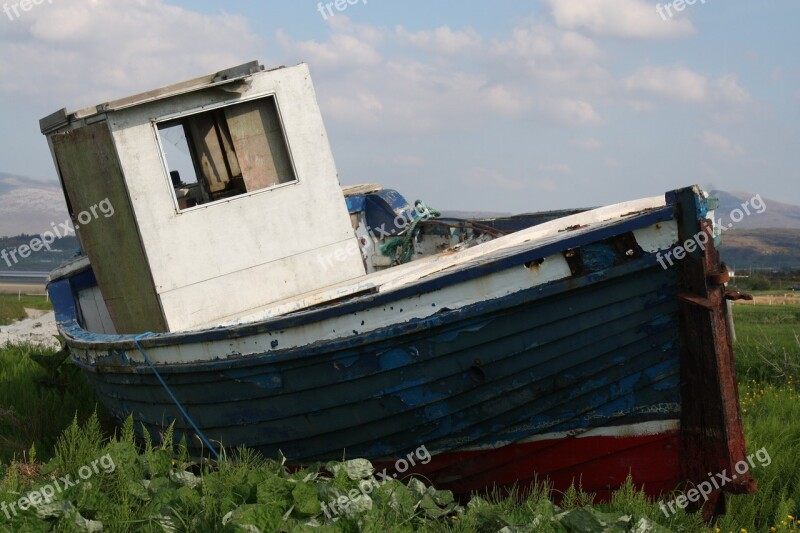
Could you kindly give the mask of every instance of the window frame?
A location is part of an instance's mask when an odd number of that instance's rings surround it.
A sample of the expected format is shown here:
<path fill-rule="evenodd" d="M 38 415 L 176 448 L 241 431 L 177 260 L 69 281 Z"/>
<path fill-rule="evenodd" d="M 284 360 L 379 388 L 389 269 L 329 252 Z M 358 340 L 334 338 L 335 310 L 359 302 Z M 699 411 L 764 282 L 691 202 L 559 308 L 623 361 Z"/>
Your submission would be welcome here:
<path fill-rule="evenodd" d="M 297 169 L 288 136 L 278 97 L 274 91 L 250 98 L 239 99 L 207 105 L 203 105 L 187 110 L 151 119 L 151 127 L 157 143 L 163 168 L 163 179 L 171 195 L 173 206 L 177 215 L 188 213 L 239 200 L 263 193 L 268 193 L 285 187 L 299 185 L 301 181 Z M 239 104 L 264 100 L 269 98 L 273 99 L 277 113 L 281 135 L 285 144 L 290 164 L 295 180 L 277 184 L 257 190 L 234 196 L 213 201 L 183 209 L 180 208 L 170 174 L 170 170 L 159 129 L 159 125 L 181 119 L 227 107 L 233 107 Z M 197 165 L 193 152 L 190 156 L 194 165 Z M 197 176 L 199 184 L 201 177 Z"/>

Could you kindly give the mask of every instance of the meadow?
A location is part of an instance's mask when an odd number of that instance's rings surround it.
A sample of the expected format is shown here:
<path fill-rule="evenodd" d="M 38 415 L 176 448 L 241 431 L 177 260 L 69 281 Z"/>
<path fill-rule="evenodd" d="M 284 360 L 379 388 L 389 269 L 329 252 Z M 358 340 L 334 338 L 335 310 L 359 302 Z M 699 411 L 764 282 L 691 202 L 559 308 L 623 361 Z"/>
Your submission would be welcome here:
<path fill-rule="evenodd" d="M 356 532 L 419 531 L 442 532 L 612 531 L 754 532 L 798 531 L 800 490 L 800 304 L 769 305 L 758 302 L 735 305 L 737 340 L 735 345 L 741 404 L 749 452 L 766 448 L 771 462 L 751 471 L 759 484 L 756 494 L 729 497 L 727 513 L 709 526 L 697 515 L 680 511 L 668 519 L 657 504 L 629 484 L 617 491 L 609 503 L 593 504 L 593 496 L 573 487 L 559 498 L 559 507 L 552 503 L 547 485 L 538 485 L 525 499 L 503 498 L 496 494 L 476 495 L 463 506 L 447 491 L 437 490 L 418 479 L 391 480 L 371 485 L 369 498 L 359 498 L 336 513 L 327 505 L 354 490 L 364 490 L 372 478 L 371 465 L 362 459 L 317 466 L 299 472 L 287 470 L 279 458 L 262 458 L 246 450 L 232 450 L 218 462 L 192 462 L 182 442 L 174 442 L 169 430 L 161 447 L 134 439 L 134 421 L 116 427 L 104 414 L 84 377 L 73 369 L 64 352 L 42 355 L 30 347 L 0 347 L 0 531 L 245 531 Z M 0 326 L 19 315 L 22 302 L 0 296 Z M 21 497 L 39 500 L 39 505 L 23 511 L 18 508 Z M 69 474 L 76 483 L 70 487 L 58 481 Z M 113 468 L 103 462 L 100 458 L 113 458 Z"/>
<path fill-rule="evenodd" d="M 48 300 L 42 296 L 37 296 L 23 295 L 18 297 L 17 295 L 6 295 L 0 294 L 0 327 L 13 321 L 26 318 L 25 308 L 34 309 L 48 310 L 52 308 Z"/>

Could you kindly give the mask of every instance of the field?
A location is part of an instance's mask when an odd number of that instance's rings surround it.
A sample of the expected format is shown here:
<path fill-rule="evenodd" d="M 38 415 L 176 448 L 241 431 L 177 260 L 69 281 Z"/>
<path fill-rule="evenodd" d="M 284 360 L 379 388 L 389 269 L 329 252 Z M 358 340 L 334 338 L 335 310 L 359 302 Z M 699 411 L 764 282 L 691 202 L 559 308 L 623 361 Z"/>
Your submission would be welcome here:
<path fill-rule="evenodd" d="M 8 295 L 0 294 L 0 327 L 13 321 L 26 318 L 25 308 L 47 310 L 52 309 L 51 305 L 45 296 L 35 296 L 23 295 L 19 297 L 16 295 Z"/>
<path fill-rule="evenodd" d="M 590 505 L 593 497 L 575 488 L 562 495 L 560 507 L 552 505 L 546 486 L 539 486 L 523 501 L 486 494 L 474 496 L 468 505 L 459 505 L 448 492 L 435 490 L 419 480 L 388 481 L 370 484 L 368 462 L 355 460 L 298 472 L 288 472 L 277 458 L 262 459 L 242 449 L 214 463 L 192 464 L 180 442 L 160 448 L 134 439 L 132 420 L 120 428 L 111 424 L 96 405 L 87 381 L 57 354 L 43 359 L 28 347 L 0 348 L 0 506 L 18 502 L 23 495 L 40 500 L 38 508 L 0 512 L 0 531 L 101 531 L 181 531 L 436 531 L 520 532 L 525 531 L 717 531 L 721 532 L 796 531 L 800 500 L 800 393 L 800 304 L 767 302 L 761 296 L 757 304 L 741 303 L 734 306 L 738 339 L 735 346 L 742 408 L 749 452 L 761 451 L 761 461 L 751 470 L 759 485 L 757 494 L 729 497 L 728 513 L 709 527 L 696 515 L 679 512 L 668 519 L 656 503 L 629 486 L 618 491 L 610 503 Z M 370 497 L 357 499 L 338 513 L 328 504 L 357 487 L 369 487 Z M 21 303 L 0 297 L 0 324 L 19 315 Z M 70 472 L 73 480 L 88 472 L 87 482 L 62 490 L 57 480 Z"/>

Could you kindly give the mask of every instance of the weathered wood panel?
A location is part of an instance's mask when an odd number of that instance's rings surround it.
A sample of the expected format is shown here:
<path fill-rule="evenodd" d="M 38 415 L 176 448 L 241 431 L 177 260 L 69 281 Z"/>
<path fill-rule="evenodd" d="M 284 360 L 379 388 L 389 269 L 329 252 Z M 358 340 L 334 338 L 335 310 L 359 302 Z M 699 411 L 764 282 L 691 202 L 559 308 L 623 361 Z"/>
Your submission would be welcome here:
<path fill-rule="evenodd" d="M 93 332 L 109 334 L 117 334 L 99 287 L 96 286 L 79 292 L 78 299 L 86 329 Z"/>
<path fill-rule="evenodd" d="M 216 192 L 224 190 L 230 180 L 224 154 L 219 138 L 215 118 L 210 114 L 200 114 L 187 121 L 186 125 L 192 140 L 195 152 L 199 160 L 199 169 L 204 177 L 210 192 Z"/>
<path fill-rule="evenodd" d="M 108 126 L 105 121 L 51 136 L 58 168 L 72 209 L 71 215 L 85 252 L 90 259 L 110 313 L 117 330 L 122 333 L 133 333 L 145 331 L 166 331 L 166 325 L 150 274 L 146 257 L 141 242 Z M 106 218 L 101 215 L 82 227 L 77 219 L 81 212 L 91 213 L 92 206 L 99 213 L 96 206 L 106 198 L 113 207 L 113 216 Z"/>
<path fill-rule="evenodd" d="M 267 98 L 241 104 L 225 109 L 225 115 L 236 152 L 240 160 L 240 166 L 248 193 L 283 183 L 294 181 L 295 177 L 282 131 L 276 105 L 273 97 Z"/>

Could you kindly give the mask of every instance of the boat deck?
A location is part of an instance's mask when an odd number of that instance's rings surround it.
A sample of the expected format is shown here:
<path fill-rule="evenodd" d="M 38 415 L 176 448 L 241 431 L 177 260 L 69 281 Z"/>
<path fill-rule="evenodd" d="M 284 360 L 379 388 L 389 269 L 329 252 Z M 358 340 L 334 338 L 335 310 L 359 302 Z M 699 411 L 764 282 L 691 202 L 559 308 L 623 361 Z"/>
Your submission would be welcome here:
<path fill-rule="evenodd" d="M 205 324 L 195 329 L 205 329 L 218 326 L 232 326 L 265 320 L 310 308 L 329 304 L 344 299 L 367 293 L 387 293 L 413 284 L 419 281 L 447 270 L 458 269 L 495 260 L 503 256 L 508 250 L 553 238 L 565 231 L 578 230 L 590 230 L 607 223 L 638 215 L 647 211 L 664 207 L 666 203 L 663 195 L 606 206 L 554 220 L 486 242 L 468 249 L 455 252 L 445 252 L 388 269 L 363 276 L 328 287 L 276 302 L 228 317 L 221 322 Z"/>

